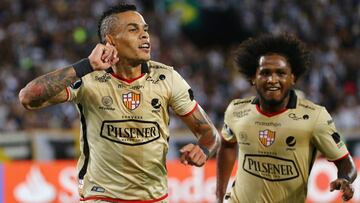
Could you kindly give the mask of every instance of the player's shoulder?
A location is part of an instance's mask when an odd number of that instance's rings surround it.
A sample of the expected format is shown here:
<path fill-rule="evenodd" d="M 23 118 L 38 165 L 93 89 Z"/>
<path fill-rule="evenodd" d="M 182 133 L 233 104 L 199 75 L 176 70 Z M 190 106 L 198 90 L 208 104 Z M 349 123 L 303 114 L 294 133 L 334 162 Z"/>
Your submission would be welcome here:
<path fill-rule="evenodd" d="M 228 106 L 228 110 L 244 108 L 249 107 L 247 106 L 252 105 L 252 102 L 255 98 L 255 96 L 250 96 L 250 97 L 234 99 L 230 102 Z"/>
<path fill-rule="evenodd" d="M 73 89 L 77 89 L 83 86 L 83 88 L 88 88 L 86 87 L 92 88 L 92 86 L 97 84 L 98 83 L 105 83 L 111 80 L 111 75 L 110 70 L 105 70 L 101 71 L 94 71 L 90 73 L 87 74 L 81 78 L 76 81 L 72 84 L 69 86 Z"/>
<path fill-rule="evenodd" d="M 147 62 L 147 63 L 149 70 L 157 72 L 171 72 L 175 69 L 173 67 L 159 62 L 150 60 L 150 61 Z"/>
<path fill-rule="evenodd" d="M 302 111 L 315 112 L 313 113 L 325 110 L 325 107 L 320 105 L 316 104 L 313 102 L 307 99 L 303 98 L 298 98 L 298 102 L 297 109 Z"/>
<path fill-rule="evenodd" d="M 88 74 L 81 78 L 81 80 L 86 81 L 96 81 L 101 83 L 106 82 L 111 79 L 111 69 L 107 69 L 109 70 L 95 71 L 94 71 Z"/>

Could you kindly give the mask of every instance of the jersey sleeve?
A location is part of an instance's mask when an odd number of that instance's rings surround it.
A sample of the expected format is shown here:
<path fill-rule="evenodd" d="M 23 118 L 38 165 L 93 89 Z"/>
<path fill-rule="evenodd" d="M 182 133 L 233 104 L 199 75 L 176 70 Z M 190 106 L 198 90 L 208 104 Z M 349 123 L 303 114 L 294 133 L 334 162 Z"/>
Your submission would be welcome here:
<path fill-rule="evenodd" d="M 193 92 L 192 92 L 191 88 L 185 80 L 174 70 L 173 74 L 172 83 L 172 91 L 170 101 L 170 105 L 176 114 L 182 116 L 186 115 L 193 111 L 197 105 L 197 103 L 194 98 Z"/>
<path fill-rule="evenodd" d="M 231 111 L 232 111 L 230 106 L 233 104 L 231 103 L 225 112 L 224 120 L 224 124 L 222 129 L 221 132 L 222 136 L 226 141 L 231 142 L 236 142 L 236 137 L 232 129 L 231 130 L 230 122 L 231 124 L 231 119 L 230 115 L 232 115 Z"/>
<path fill-rule="evenodd" d="M 84 90 L 84 85 L 82 79 L 76 81 L 68 87 L 67 87 L 66 91 L 68 92 L 68 101 L 71 101 L 75 103 L 80 103 L 80 100 L 82 96 L 83 88 Z"/>
<path fill-rule="evenodd" d="M 345 156 L 349 153 L 344 142 L 342 140 L 340 136 L 337 132 L 333 121 L 331 117 L 324 107 L 321 111 L 315 124 L 315 128 L 313 132 L 313 136 L 312 138 L 315 145 L 318 150 L 330 161 L 335 161 Z"/>

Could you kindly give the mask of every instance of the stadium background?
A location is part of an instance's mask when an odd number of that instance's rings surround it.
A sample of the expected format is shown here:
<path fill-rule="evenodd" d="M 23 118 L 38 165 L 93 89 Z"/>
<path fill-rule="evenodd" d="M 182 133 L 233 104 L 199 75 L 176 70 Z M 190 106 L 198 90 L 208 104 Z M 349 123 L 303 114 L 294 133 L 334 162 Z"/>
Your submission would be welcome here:
<path fill-rule="evenodd" d="M 277 0 L 258 1 L 250 0 L 188 0 L 176 1 L 145 0 L 126 2 L 135 3 L 150 27 L 153 59 L 174 66 L 190 84 L 194 90 L 196 99 L 205 109 L 217 127 L 221 128 L 225 108 L 232 99 L 254 94 L 246 81 L 232 66 L 232 50 L 245 38 L 263 33 L 275 33 L 287 32 L 294 33 L 307 43 L 313 53 L 313 63 L 309 72 L 298 84 L 297 88 L 303 91 L 307 98 L 325 106 L 333 117 L 337 127 L 344 137 L 353 156 L 358 159 L 360 155 L 360 71 L 359 67 L 360 49 L 360 0 L 317 0 L 313 1 Z M 73 104 L 63 104 L 37 111 L 26 111 L 19 103 L 17 96 L 20 89 L 29 81 L 39 75 L 74 62 L 81 58 L 86 57 L 97 42 L 97 20 L 104 9 L 119 2 L 115 0 L 0 0 L 0 202 L 77 202 L 74 161 L 78 154 L 79 118 Z M 209 163 L 206 168 L 194 169 L 179 165 L 177 149 L 184 144 L 195 140 L 175 116 L 170 125 L 172 134 L 170 142 L 169 165 L 170 177 L 169 181 L 171 202 L 214 202 L 214 161 Z M 313 171 L 314 175 L 309 183 L 309 202 L 340 202 L 338 193 L 328 193 L 327 183 L 336 176 L 336 171 L 332 164 L 319 160 Z M 360 202 L 360 188 L 356 180 L 356 191 L 353 202 Z M 172 168 L 177 168 L 177 173 L 173 173 Z"/>

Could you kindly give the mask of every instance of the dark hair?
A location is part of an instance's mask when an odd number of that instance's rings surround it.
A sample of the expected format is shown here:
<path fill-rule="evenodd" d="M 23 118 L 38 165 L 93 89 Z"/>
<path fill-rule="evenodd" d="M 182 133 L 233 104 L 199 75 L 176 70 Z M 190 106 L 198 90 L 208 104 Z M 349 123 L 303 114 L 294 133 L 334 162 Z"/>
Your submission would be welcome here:
<path fill-rule="evenodd" d="M 262 35 L 256 38 L 250 38 L 242 42 L 238 48 L 235 53 L 235 61 L 236 65 L 241 73 L 245 75 L 249 80 L 255 76 L 257 68 L 259 67 L 259 61 L 262 56 L 273 53 L 281 55 L 285 57 L 288 61 L 291 67 L 292 72 L 294 75 L 296 80 L 307 71 L 308 67 L 310 64 L 310 52 L 306 49 L 305 44 L 293 35 L 285 33 L 278 36 L 270 35 L 271 34 Z"/>
<path fill-rule="evenodd" d="M 101 17 L 98 23 L 98 36 L 100 40 L 101 43 L 105 43 L 105 36 L 113 31 L 114 25 L 115 21 L 116 23 L 117 17 L 113 14 L 116 14 L 128 11 L 136 11 L 137 9 L 135 5 L 131 4 L 119 4 L 117 5 L 112 7 L 105 11 L 104 12 Z"/>

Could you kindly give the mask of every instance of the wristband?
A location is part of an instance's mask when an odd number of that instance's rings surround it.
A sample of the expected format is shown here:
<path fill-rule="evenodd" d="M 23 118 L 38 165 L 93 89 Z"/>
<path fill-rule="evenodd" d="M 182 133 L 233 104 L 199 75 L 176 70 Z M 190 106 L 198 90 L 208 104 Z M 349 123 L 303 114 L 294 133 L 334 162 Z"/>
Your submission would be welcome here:
<path fill-rule="evenodd" d="M 205 154 L 208 160 L 210 153 L 210 152 L 206 147 L 199 145 L 198 145 L 202 150 Z"/>
<path fill-rule="evenodd" d="M 85 75 L 94 71 L 90 63 L 88 58 L 84 58 L 77 62 L 72 65 L 76 73 L 76 76 L 79 78 L 83 77 Z"/>

